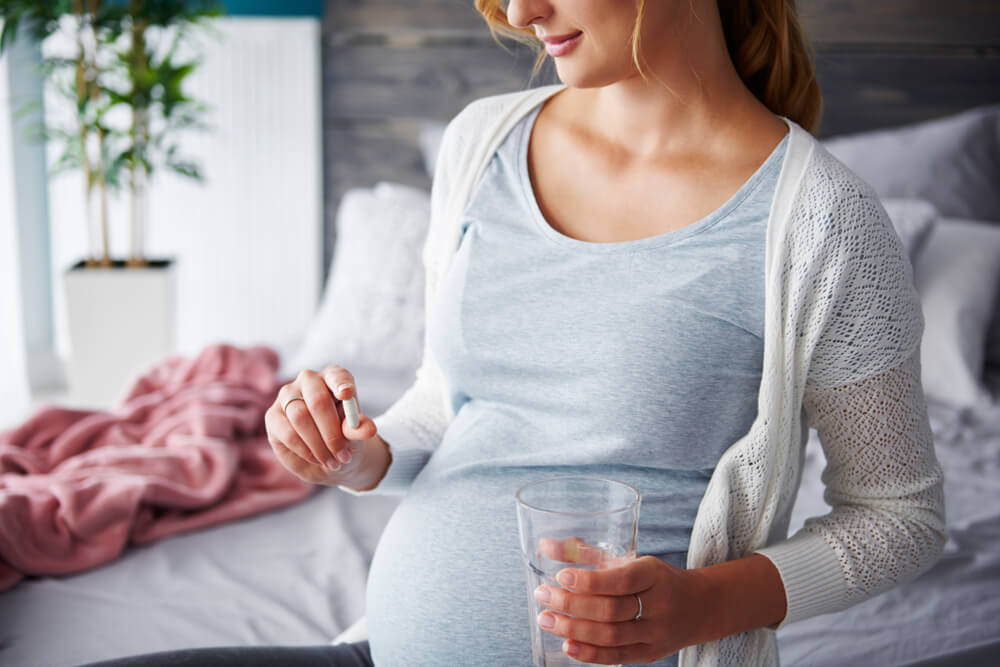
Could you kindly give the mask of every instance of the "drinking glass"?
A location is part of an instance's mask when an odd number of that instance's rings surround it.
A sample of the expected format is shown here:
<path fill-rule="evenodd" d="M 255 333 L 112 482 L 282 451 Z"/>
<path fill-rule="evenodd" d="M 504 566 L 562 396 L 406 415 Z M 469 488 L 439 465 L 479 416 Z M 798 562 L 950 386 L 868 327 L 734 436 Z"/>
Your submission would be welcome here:
<path fill-rule="evenodd" d="M 558 586 L 555 576 L 566 567 L 597 569 L 618 565 L 635 555 L 641 493 L 637 489 L 623 482 L 598 477 L 566 476 L 539 480 L 525 484 L 516 493 L 516 498 L 522 557 L 525 567 L 529 605 L 533 663 L 537 667 L 559 667 L 590 664 L 574 660 L 562 652 L 563 638 L 540 629 L 536 617 L 545 608 L 534 599 L 533 591 L 542 583 Z"/>

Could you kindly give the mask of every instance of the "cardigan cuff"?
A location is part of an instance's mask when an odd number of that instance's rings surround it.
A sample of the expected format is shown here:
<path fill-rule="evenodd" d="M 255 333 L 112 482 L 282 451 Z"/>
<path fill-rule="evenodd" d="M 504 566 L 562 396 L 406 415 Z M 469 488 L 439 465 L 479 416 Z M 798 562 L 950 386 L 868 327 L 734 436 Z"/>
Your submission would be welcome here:
<path fill-rule="evenodd" d="M 762 548 L 756 551 L 770 559 L 778 571 L 784 585 L 787 603 L 786 618 L 776 627 L 781 628 L 788 623 L 844 609 L 849 605 L 843 571 L 837 555 L 822 536 L 804 532 L 800 532 L 788 540 Z"/>

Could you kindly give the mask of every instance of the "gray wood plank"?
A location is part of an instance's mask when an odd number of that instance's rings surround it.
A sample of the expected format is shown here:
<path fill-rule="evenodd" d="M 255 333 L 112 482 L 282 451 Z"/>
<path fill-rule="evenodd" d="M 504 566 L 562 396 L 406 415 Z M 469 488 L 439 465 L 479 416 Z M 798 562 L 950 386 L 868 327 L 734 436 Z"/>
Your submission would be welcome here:
<path fill-rule="evenodd" d="M 797 5 L 804 26 L 812 41 L 817 47 L 836 44 L 918 45 L 1000 46 L 1000 2 L 991 0 L 798 0 Z"/>
<path fill-rule="evenodd" d="M 490 34 L 485 23 L 474 7 L 473 0 L 327 0 L 324 27 L 327 33 L 348 33 L 357 32 L 370 33 L 393 32 L 457 33 Z"/>
<path fill-rule="evenodd" d="M 797 6 L 811 39 L 818 45 L 853 43 L 959 45 L 967 46 L 1000 45 L 1000 2 L 994 0 L 833 0 L 798 0 Z M 472 0 L 420 0 L 416 2 L 402 2 L 398 0 L 327 0 L 327 32 L 459 34 L 488 34 L 485 24 L 474 8 Z"/>
<path fill-rule="evenodd" d="M 943 53 L 926 52 L 904 53 L 824 52 L 817 53 L 817 72 L 824 98 L 824 111 L 820 132 L 821 137 L 915 122 L 943 116 L 979 105 L 1000 103 L 1000 53 L 984 54 L 947 52 Z"/>
<path fill-rule="evenodd" d="M 449 119 L 467 103 L 482 96 L 525 88 L 531 70 L 530 54 L 524 52 L 514 59 L 500 49 L 443 47 L 423 48 L 382 48 L 353 47 L 334 50 L 326 74 L 326 121 L 338 119 L 407 118 Z M 1000 97 L 1000 52 L 980 53 L 968 50 L 918 50 L 897 52 L 817 50 L 817 68 L 828 111 L 824 132 L 842 131 L 847 127 L 863 127 L 866 123 L 891 124 L 894 119 L 916 119 L 993 101 Z M 555 79 L 550 75 L 540 77 L 535 83 L 546 83 Z"/>
<path fill-rule="evenodd" d="M 524 48 L 515 49 L 512 55 L 491 42 L 478 45 L 406 47 L 380 46 L 348 46 L 327 48 L 324 76 L 324 114 L 326 119 L 419 118 L 449 119 L 469 102 L 488 95 L 528 88 L 535 54 Z M 555 80 L 551 73 L 543 72 L 533 83 L 537 85 Z"/>
<path fill-rule="evenodd" d="M 357 187 L 371 187 L 382 180 L 426 188 L 430 188 L 430 178 L 425 168 L 418 142 L 420 123 L 413 121 L 341 121 L 325 124 L 324 134 L 324 272 L 329 267 L 336 236 L 336 211 L 343 194 L 349 189 Z"/>
<path fill-rule="evenodd" d="M 380 181 L 393 181 L 421 187 L 429 187 L 430 179 L 423 162 L 418 141 L 419 127 L 417 123 L 398 122 L 394 123 L 378 122 L 346 122 L 324 129 L 324 142 L 331 159 L 327 164 L 333 167 L 326 172 L 327 184 L 338 198 L 350 187 L 370 187 Z"/>

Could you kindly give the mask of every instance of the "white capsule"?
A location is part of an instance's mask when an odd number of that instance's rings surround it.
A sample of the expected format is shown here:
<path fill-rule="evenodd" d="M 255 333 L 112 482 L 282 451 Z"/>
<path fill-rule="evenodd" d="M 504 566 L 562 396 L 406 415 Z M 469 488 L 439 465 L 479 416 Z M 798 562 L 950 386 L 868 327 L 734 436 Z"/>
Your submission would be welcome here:
<path fill-rule="evenodd" d="M 341 402 L 349 425 L 352 428 L 358 428 L 360 424 L 360 411 L 356 397 L 352 397 Z"/>

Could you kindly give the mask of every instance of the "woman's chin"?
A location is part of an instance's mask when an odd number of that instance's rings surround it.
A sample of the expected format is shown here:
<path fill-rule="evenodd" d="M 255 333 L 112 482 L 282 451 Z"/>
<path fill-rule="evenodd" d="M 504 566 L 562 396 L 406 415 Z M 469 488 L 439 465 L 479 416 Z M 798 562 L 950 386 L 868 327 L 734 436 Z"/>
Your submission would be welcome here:
<path fill-rule="evenodd" d="M 568 63 L 562 63 L 557 58 L 555 66 L 556 73 L 560 81 L 568 87 L 584 89 L 605 87 L 623 80 L 628 75 L 620 76 L 606 70 L 598 70 L 594 68 L 587 68 Z"/>

